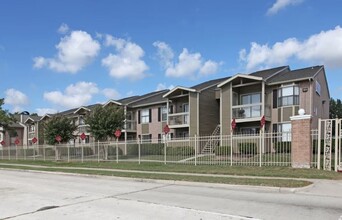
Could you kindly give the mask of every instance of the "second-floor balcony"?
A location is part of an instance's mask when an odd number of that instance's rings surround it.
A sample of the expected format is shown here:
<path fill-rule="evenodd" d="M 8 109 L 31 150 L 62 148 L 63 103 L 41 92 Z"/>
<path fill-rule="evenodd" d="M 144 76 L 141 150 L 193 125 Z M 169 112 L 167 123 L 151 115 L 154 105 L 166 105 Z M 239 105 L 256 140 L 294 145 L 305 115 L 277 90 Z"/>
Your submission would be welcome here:
<path fill-rule="evenodd" d="M 254 104 L 238 105 L 232 106 L 232 117 L 238 120 L 243 121 L 248 121 L 261 120 L 259 119 L 263 116 L 262 113 L 262 104 L 260 103 L 256 103 Z M 270 107 L 268 106 L 266 106 L 264 110 L 265 114 L 266 117 L 270 117 Z"/>
<path fill-rule="evenodd" d="M 86 133 L 84 134 L 89 134 L 90 130 L 89 132 L 89 125 L 88 125 L 82 124 L 84 125 L 79 125 L 78 128 L 78 132 L 79 134 Z"/>
<path fill-rule="evenodd" d="M 28 135 L 28 139 L 33 139 L 35 136 L 35 132 L 29 132 Z"/>
<path fill-rule="evenodd" d="M 188 127 L 189 125 L 189 112 L 181 112 L 183 113 L 179 113 L 169 114 L 169 123 L 168 123 L 170 128 L 175 128 Z"/>
<path fill-rule="evenodd" d="M 126 125 L 125 130 L 127 131 L 131 131 L 133 132 L 137 130 L 137 128 L 136 121 L 134 120 L 126 120 L 125 127 Z"/>

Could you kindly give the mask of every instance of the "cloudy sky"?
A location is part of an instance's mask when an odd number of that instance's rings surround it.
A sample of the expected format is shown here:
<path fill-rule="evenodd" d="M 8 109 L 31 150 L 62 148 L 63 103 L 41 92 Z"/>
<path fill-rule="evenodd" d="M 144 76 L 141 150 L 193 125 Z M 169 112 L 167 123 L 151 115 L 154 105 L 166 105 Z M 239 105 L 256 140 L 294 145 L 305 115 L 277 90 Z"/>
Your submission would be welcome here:
<path fill-rule="evenodd" d="M 12 111 L 24 111 L 35 112 L 41 115 L 89 104 L 105 102 L 109 99 L 118 99 L 133 95 L 138 95 L 179 85 L 184 86 L 191 86 L 207 80 L 288 64 L 292 70 L 317 65 L 325 65 L 330 91 L 332 97 L 342 99 L 342 17 L 341 12 L 342 4 L 340 0 L 323 1 L 319 0 L 233 0 L 229 1 L 223 0 L 120 0 L 110 1 L 72 0 L 74 1 L 2 0 L 0 4 L 0 98 L 5 98 L 5 109 Z"/>

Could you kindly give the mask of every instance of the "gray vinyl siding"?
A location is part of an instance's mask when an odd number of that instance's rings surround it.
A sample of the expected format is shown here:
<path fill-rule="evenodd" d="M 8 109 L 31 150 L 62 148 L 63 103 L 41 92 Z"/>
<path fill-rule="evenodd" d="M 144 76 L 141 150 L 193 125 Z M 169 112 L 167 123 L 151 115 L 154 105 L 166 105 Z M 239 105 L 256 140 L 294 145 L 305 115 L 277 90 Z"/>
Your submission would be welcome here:
<path fill-rule="evenodd" d="M 199 134 L 202 135 L 211 135 L 214 130 L 219 123 L 219 103 L 215 98 L 215 89 L 214 87 L 203 91 L 199 94 L 200 98 L 199 97 L 200 102 L 199 107 L 199 126 L 200 124 L 199 130 Z"/>
<path fill-rule="evenodd" d="M 221 101 L 221 105 L 222 109 L 221 116 L 222 114 L 221 123 L 221 133 L 224 135 L 230 134 L 231 126 L 230 128 L 231 120 L 231 113 L 230 98 L 231 94 L 230 93 L 230 89 L 231 83 L 229 83 L 220 88 L 222 93 Z"/>
<path fill-rule="evenodd" d="M 198 133 L 197 130 L 198 123 L 197 106 L 197 93 L 191 92 L 189 95 L 189 103 L 190 119 L 189 132 L 189 136 L 192 137 L 196 134 Z"/>

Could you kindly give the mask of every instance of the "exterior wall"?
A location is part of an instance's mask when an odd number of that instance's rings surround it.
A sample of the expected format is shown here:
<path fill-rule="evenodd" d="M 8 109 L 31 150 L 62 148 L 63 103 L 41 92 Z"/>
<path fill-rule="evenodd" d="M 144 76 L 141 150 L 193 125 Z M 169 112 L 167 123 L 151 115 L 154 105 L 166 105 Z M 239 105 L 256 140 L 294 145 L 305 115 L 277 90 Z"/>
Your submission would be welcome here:
<path fill-rule="evenodd" d="M 5 145 L 6 147 L 11 146 L 15 146 L 14 143 L 11 144 L 11 138 L 12 140 L 13 143 L 16 138 L 18 138 L 20 142 L 18 145 L 19 146 L 27 146 L 23 143 L 24 137 L 24 129 L 23 127 L 21 128 L 12 128 L 17 134 L 17 136 L 15 137 L 10 137 L 10 135 L 8 131 L 5 131 L 3 139 L 4 139 L 5 143 Z"/>
<path fill-rule="evenodd" d="M 329 118 L 329 107 L 330 97 L 327 83 L 324 71 L 324 69 L 322 69 L 317 75 L 311 85 L 312 87 L 312 113 L 311 115 L 313 116 L 312 121 L 312 129 L 317 129 L 318 127 L 318 118 L 327 119 Z M 321 86 L 321 95 L 319 95 L 316 91 L 316 82 L 314 81 L 318 81 Z"/>
<path fill-rule="evenodd" d="M 220 123 L 221 127 L 221 134 L 224 135 L 230 134 L 231 126 L 231 102 L 230 104 L 231 97 L 230 86 L 231 88 L 231 83 L 229 83 L 221 87 L 221 98 L 220 103 L 221 113 L 221 119 Z"/>
<path fill-rule="evenodd" d="M 166 124 L 166 121 L 158 121 L 158 108 L 161 107 L 166 106 L 166 104 L 164 105 L 159 105 L 151 106 L 144 108 L 138 108 L 137 111 L 145 109 L 151 109 L 152 118 L 150 123 L 142 123 L 138 124 L 138 120 L 139 114 L 134 114 L 136 115 L 137 127 L 137 136 L 140 135 L 152 135 L 152 139 L 156 139 L 158 138 L 158 134 L 163 134 L 163 128 Z M 171 130 L 170 133 L 172 133 L 175 131 Z"/>
<path fill-rule="evenodd" d="M 199 122 L 198 119 L 199 119 L 198 114 L 198 98 L 197 94 L 199 93 L 194 93 L 192 91 L 189 95 L 189 109 L 190 117 L 189 132 L 189 136 L 192 137 L 196 134 L 200 133 L 199 132 L 198 127 Z"/>
<path fill-rule="evenodd" d="M 199 135 L 211 135 L 214 130 L 219 123 L 220 125 L 220 121 L 219 114 L 220 116 L 219 107 L 219 103 L 215 98 L 215 87 L 211 88 L 201 92 L 199 95 Z"/>

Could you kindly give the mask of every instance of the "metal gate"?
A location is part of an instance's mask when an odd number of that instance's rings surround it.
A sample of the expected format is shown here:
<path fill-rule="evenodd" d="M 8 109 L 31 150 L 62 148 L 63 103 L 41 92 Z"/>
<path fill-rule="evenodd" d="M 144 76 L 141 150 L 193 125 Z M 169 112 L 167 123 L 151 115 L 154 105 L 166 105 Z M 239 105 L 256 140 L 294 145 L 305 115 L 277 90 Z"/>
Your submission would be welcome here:
<path fill-rule="evenodd" d="M 335 171 L 342 171 L 342 159 L 341 155 L 342 147 L 341 148 L 342 142 L 342 119 L 319 119 L 318 126 L 318 169 L 322 168 L 320 167 L 321 160 L 320 155 L 323 150 L 323 170 L 332 170 L 333 167 Z"/>

